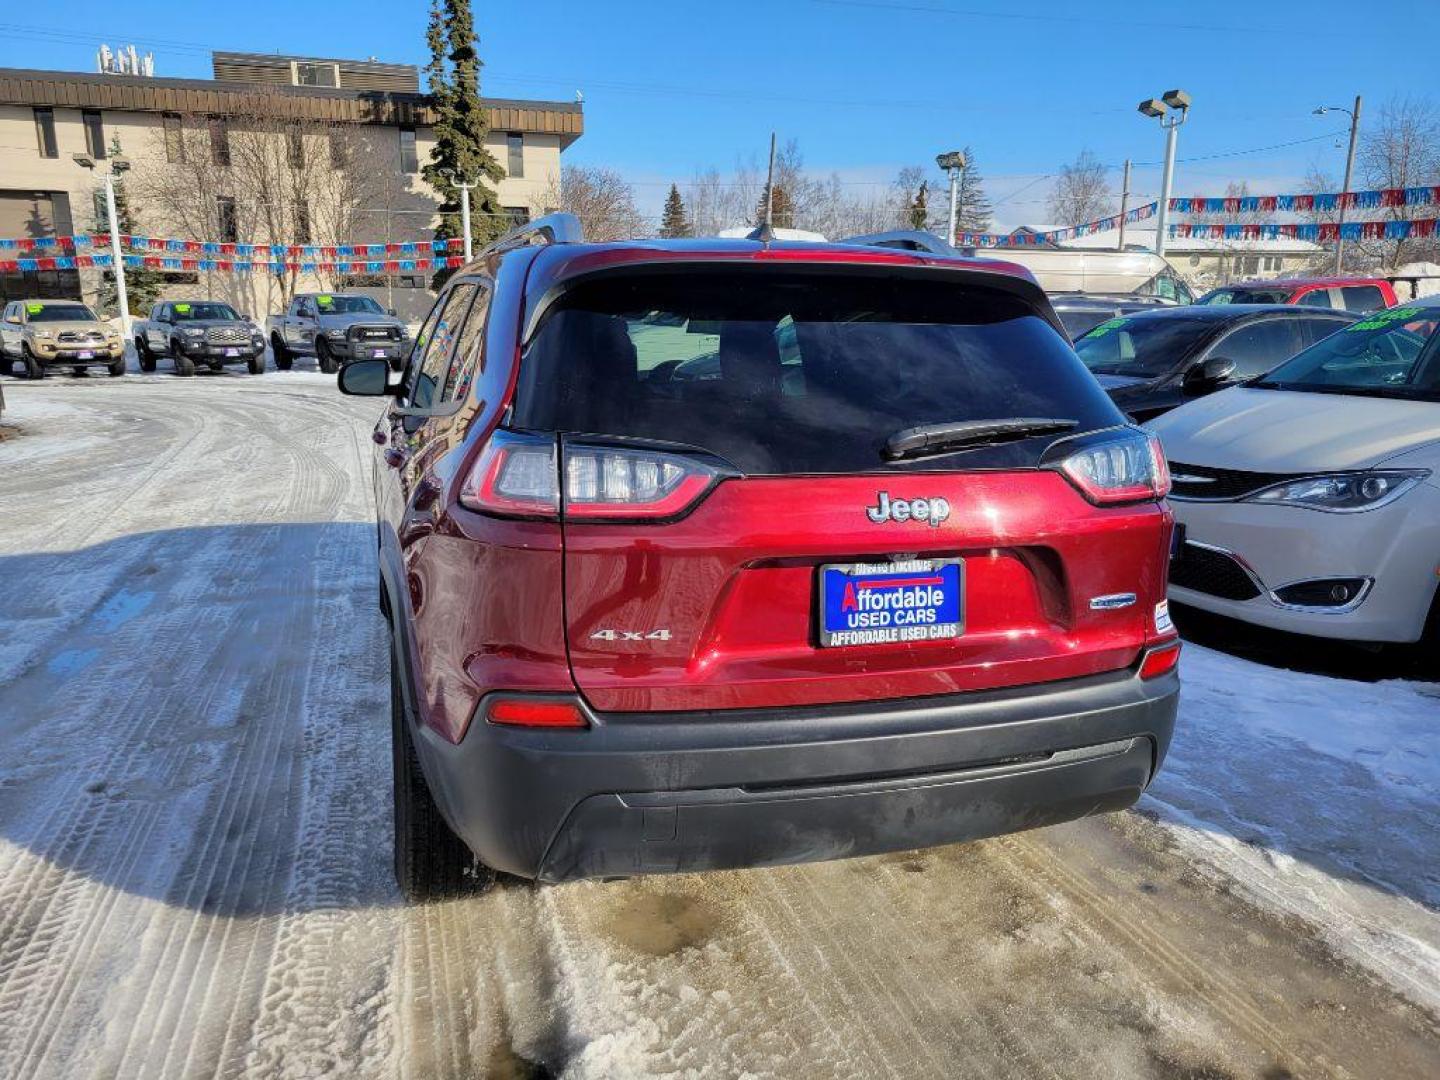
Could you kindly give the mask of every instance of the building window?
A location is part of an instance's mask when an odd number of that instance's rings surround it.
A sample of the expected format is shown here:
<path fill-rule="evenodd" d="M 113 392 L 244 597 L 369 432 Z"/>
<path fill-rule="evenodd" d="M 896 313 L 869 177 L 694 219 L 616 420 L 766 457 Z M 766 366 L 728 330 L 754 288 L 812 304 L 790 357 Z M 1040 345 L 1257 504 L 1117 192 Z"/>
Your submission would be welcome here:
<path fill-rule="evenodd" d="M 185 158 L 185 150 L 183 136 L 181 116 L 177 113 L 163 113 L 162 118 L 166 156 L 169 163 L 183 162 Z"/>
<path fill-rule="evenodd" d="M 515 228 L 527 224 L 530 220 L 530 213 L 528 207 L 503 206 L 502 210 L 509 220 L 507 224 L 508 228 Z"/>
<path fill-rule="evenodd" d="M 309 62 L 296 62 L 295 67 L 295 77 L 296 85 L 333 88 L 338 86 L 337 71 L 336 65 L 332 64 Z"/>
<path fill-rule="evenodd" d="M 40 156 L 46 158 L 56 158 L 58 155 L 53 108 L 46 107 L 42 108 L 37 107 L 33 110 Z"/>
<path fill-rule="evenodd" d="M 418 172 L 418 163 L 415 128 L 402 126 L 399 130 L 399 141 L 400 169 L 402 173 L 411 174 Z"/>
<path fill-rule="evenodd" d="M 302 201 L 296 204 L 295 217 L 295 241 L 300 244 L 312 244 L 312 237 L 310 217 L 307 204 Z"/>
<path fill-rule="evenodd" d="M 96 231 L 109 233 L 108 205 L 103 191 L 92 192 L 92 205 Z"/>
<path fill-rule="evenodd" d="M 523 177 L 524 173 L 523 162 L 523 134 L 514 132 L 506 134 L 507 152 L 507 176 L 518 178 Z"/>
<path fill-rule="evenodd" d="M 418 274 L 403 274 L 398 277 L 397 281 L 399 288 L 414 289 L 425 289 L 428 285 L 427 279 L 424 275 Z"/>
<path fill-rule="evenodd" d="M 287 150 L 287 156 L 290 166 L 297 169 L 304 167 L 304 136 L 299 126 L 291 126 L 286 130 Z"/>
<path fill-rule="evenodd" d="M 84 129 L 87 154 L 97 160 L 103 159 L 107 156 L 103 125 L 102 114 L 97 110 L 82 110 L 82 122 Z"/>
<path fill-rule="evenodd" d="M 217 216 L 218 230 L 220 241 L 224 243 L 237 243 L 239 234 L 235 200 L 231 197 L 219 196 L 217 200 Z"/>
<path fill-rule="evenodd" d="M 209 122 L 209 129 L 212 163 L 217 166 L 229 166 L 231 162 L 231 154 L 229 138 L 228 125 L 224 119 L 219 117 L 212 117 Z"/>
<path fill-rule="evenodd" d="M 332 129 L 328 137 L 329 155 L 331 167 L 338 170 L 346 168 L 350 162 L 349 133 L 343 130 Z"/>

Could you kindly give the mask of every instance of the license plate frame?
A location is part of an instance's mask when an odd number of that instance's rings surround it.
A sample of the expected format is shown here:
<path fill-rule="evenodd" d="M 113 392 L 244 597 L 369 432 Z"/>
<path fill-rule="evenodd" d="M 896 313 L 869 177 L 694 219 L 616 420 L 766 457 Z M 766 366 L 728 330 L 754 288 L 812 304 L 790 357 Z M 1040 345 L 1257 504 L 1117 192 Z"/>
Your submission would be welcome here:
<path fill-rule="evenodd" d="M 239 357 L 241 351 L 236 347 L 227 347 L 224 351 L 224 357 Z"/>
<path fill-rule="evenodd" d="M 79 350 L 76 354 L 76 359 L 87 360 L 94 358 L 94 350 Z"/>
<path fill-rule="evenodd" d="M 965 634 L 965 560 L 959 557 L 911 559 L 879 563 L 828 563 L 817 568 L 815 591 L 817 641 L 821 648 L 850 647 L 954 641 Z M 911 602 L 886 600 L 867 608 L 860 594 L 871 593 L 887 594 L 909 589 Z M 939 599 L 916 595 L 920 589 L 941 591 Z M 853 616 L 861 616 L 865 625 L 851 625 Z M 845 585 L 856 586 L 847 599 Z"/>
<path fill-rule="evenodd" d="M 389 351 L 385 348 L 371 348 L 371 359 L 386 359 Z"/>

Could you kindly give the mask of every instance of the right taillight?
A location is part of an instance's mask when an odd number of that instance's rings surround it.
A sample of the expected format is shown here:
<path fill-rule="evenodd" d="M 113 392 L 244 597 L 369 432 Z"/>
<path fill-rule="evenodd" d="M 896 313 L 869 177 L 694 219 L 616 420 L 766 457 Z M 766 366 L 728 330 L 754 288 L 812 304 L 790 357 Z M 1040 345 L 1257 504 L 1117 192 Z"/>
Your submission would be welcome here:
<path fill-rule="evenodd" d="M 1147 652 L 1140 663 L 1139 676 L 1142 680 L 1152 679 L 1173 671 L 1178 665 L 1182 645 L 1177 641 L 1154 649 Z"/>
<path fill-rule="evenodd" d="M 688 456 L 649 448 L 595 444 L 566 444 L 563 453 L 563 468 L 558 464 L 554 438 L 496 430 L 458 493 L 460 503 L 471 509 L 503 516 L 557 518 L 562 505 L 565 518 L 595 521 L 651 521 L 671 519 L 692 508 L 723 475 L 720 469 Z M 564 473 L 563 500 L 559 484 Z"/>
<path fill-rule="evenodd" d="M 1168 468 L 1157 436 L 1134 429 L 1124 430 L 1085 442 L 1053 463 L 1090 502 L 1103 505 L 1159 499 L 1168 493 L 1170 486 Z"/>

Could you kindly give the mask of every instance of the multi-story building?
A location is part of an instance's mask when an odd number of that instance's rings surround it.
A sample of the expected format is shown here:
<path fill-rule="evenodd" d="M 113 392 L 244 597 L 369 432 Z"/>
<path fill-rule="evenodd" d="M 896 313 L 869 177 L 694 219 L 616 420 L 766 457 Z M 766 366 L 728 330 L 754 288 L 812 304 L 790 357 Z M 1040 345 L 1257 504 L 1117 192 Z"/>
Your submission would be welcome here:
<path fill-rule="evenodd" d="M 414 66 L 339 59 L 216 52 L 212 55 L 213 81 L 0 68 L 0 237 L 34 238 L 105 230 L 97 171 L 106 171 L 116 141 L 130 167 L 121 177 L 136 234 L 215 242 L 328 244 L 424 241 L 434 234 L 437 198 L 420 174 L 432 148 L 434 114 Z M 506 173 L 495 186 L 499 213 L 520 222 L 553 206 L 558 196 L 561 154 L 584 132 L 579 103 L 486 99 L 490 131 L 487 146 Z M 257 315 L 277 308 L 288 291 L 359 284 L 382 291 L 408 317 L 427 304 L 428 273 L 372 275 L 359 282 L 317 272 L 284 282 L 269 274 L 167 272 L 164 296 L 207 294 L 227 297 Z M 58 270 L 0 274 L 0 300 L 33 295 L 97 298 L 103 281 L 100 270 Z M 76 164 L 76 155 L 89 156 L 96 168 Z"/>

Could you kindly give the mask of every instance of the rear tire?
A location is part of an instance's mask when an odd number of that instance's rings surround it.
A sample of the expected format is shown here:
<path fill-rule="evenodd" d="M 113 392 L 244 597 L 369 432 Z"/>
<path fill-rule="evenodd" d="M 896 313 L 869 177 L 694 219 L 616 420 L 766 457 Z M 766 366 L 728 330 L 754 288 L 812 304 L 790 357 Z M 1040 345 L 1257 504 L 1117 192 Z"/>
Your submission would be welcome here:
<path fill-rule="evenodd" d="M 23 345 L 22 350 L 22 360 L 27 378 L 34 380 L 44 379 L 44 368 L 31 351 L 28 345 Z"/>
<path fill-rule="evenodd" d="M 338 372 L 339 366 L 332 353 L 328 343 L 317 335 L 316 348 L 316 355 L 317 363 L 321 372 L 327 374 L 334 374 Z"/>
<path fill-rule="evenodd" d="M 391 659 L 392 750 L 394 781 L 394 867 L 398 884 L 407 900 L 420 903 L 481 892 L 494 881 L 495 873 L 481 863 L 441 817 L 423 774 L 405 716 L 399 676 L 399 665 L 392 642 Z"/>
<path fill-rule="evenodd" d="M 184 355 L 176 345 L 172 344 L 172 350 L 174 369 L 175 374 L 180 377 L 192 377 L 196 371 L 194 361 Z"/>
<path fill-rule="evenodd" d="M 144 338 L 140 337 L 135 342 L 137 358 L 140 369 L 144 372 L 150 373 L 156 371 L 156 358 Z"/>
<path fill-rule="evenodd" d="M 264 355 L 263 351 L 247 359 L 247 368 L 250 374 L 255 375 L 259 375 L 263 373 L 265 369 Z"/>
<path fill-rule="evenodd" d="M 293 357 L 286 347 L 279 335 L 272 335 L 271 346 L 277 370 L 287 371 L 292 369 Z"/>

